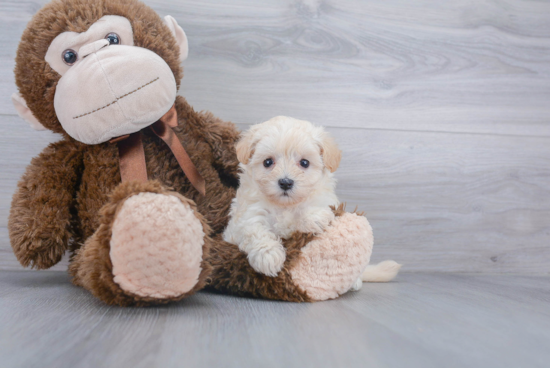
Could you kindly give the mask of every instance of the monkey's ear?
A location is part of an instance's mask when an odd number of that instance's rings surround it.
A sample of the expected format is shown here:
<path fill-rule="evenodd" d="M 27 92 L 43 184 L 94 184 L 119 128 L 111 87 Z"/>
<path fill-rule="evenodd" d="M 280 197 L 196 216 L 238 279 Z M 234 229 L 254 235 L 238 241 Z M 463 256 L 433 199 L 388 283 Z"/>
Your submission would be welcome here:
<path fill-rule="evenodd" d="M 180 49 L 180 61 L 186 60 L 188 56 L 188 40 L 186 35 L 182 28 L 178 25 L 176 20 L 172 16 L 168 15 L 163 18 L 165 23 L 168 27 L 175 38 L 178 45 Z"/>
<path fill-rule="evenodd" d="M 239 162 L 245 165 L 247 164 L 254 153 L 254 151 L 257 141 L 255 137 L 255 132 L 253 128 L 244 133 L 236 145 L 236 151 Z"/>
<path fill-rule="evenodd" d="M 321 149 L 321 153 L 325 167 L 327 167 L 331 173 L 336 171 L 339 166 L 341 160 L 342 152 L 338 147 L 334 139 L 327 132 L 323 131 L 321 135 L 320 144 Z"/>
<path fill-rule="evenodd" d="M 12 102 L 19 116 L 28 122 L 33 129 L 40 131 L 46 129 L 36 118 L 28 107 L 26 102 L 20 93 L 13 93 L 11 97 Z"/>

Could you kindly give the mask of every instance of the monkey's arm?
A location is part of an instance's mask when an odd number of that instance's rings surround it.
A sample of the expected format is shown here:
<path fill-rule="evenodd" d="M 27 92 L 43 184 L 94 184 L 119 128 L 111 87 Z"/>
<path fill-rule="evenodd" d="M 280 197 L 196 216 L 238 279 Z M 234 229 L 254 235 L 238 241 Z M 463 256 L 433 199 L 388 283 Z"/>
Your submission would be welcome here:
<path fill-rule="evenodd" d="M 9 234 L 13 250 L 18 260 L 23 266 L 41 269 L 49 268 L 59 262 L 68 247 L 71 236 L 71 208 L 74 204 L 76 188 L 81 173 L 82 159 L 82 152 L 75 143 L 64 140 L 49 145 L 40 155 L 34 158 L 18 184 L 18 188 L 12 199 L 8 225 Z"/>

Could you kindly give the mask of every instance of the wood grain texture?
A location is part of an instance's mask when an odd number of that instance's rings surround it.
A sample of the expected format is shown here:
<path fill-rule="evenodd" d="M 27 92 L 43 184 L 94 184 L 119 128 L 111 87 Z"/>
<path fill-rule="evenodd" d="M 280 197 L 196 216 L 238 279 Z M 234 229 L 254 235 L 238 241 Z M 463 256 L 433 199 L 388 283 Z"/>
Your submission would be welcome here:
<path fill-rule="evenodd" d="M 318 1 L 233 0 L 225 2 L 189 0 L 183 1 L 145 1 L 162 15 L 172 14 L 186 31 L 190 42 L 190 57 L 185 63 L 185 77 L 180 92 L 198 109 L 208 109 L 224 119 L 239 123 L 240 129 L 282 113 L 328 126 L 345 152 L 338 174 L 340 199 L 366 211 L 375 233 L 374 261 L 391 258 L 406 264 L 405 269 L 434 271 L 550 273 L 550 55 L 550 2 L 510 0 L 450 2 L 393 0 L 368 2 L 358 0 Z M 7 1 L 0 2 L 0 101 L 0 269 L 21 269 L 10 250 L 6 226 L 11 196 L 26 165 L 48 143 L 56 139 L 53 134 L 33 131 L 14 114 L 9 97 L 14 90 L 13 69 L 16 46 L 27 21 L 47 1 Z M 66 261 L 56 268 L 66 268 Z"/>
<path fill-rule="evenodd" d="M 548 101 L 550 88 L 550 2 L 512 0 L 443 2 L 434 0 L 395 0 L 366 2 L 362 0 L 230 0 L 221 5 L 217 0 L 146 0 L 161 15 L 172 14 L 189 35 L 190 55 L 185 64 L 186 77 L 181 91 L 197 108 L 210 110 L 226 119 L 247 123 L 256 123 L 276 115 L 288 115 L 332 126 L 550 136 L 550 105 Z M 0 53 L 0 114 L 14 114 L 8 97 L 14 90 L 12 70 L 17 43 L 27 22 L 45 0 L 22 1 L 4 0 L 0 5 L 0 42 L 3 47 Z"/>
<path fill-rule="evenodd" d="M 365 212 L 374 229 L 375 241 L 373 260 L 396 259 L 410 271 L 548 273 L 550 265 L 550 183 L 550 159 L 548 138 L 500 136 L 489 135 L 330 128 L 331 132 L 344 151 L 342 164 L 336 173 L 339 182 L 337 192 L 341 200 L 348 203 L 350 209 L 357 207 Z M 28 144 L 24 154 L 13 159 L 0 154 L 0 162 L 6 169 L 0 177 L 2 192 L 0 199 L 0 267 L 4 269 L 21 269 L 11 252 L 6 228 L 11 196 L 27 162 L 48 142 L 55 139 L 55 135 L 47 133 L 32 134 L 30 139 L 26 136 L 30 128 L 24 126 L 17 117 L 0 117 L 1 125 L 19 133 L 8 137 L 0 128 L 0 144 L 9 152 L 14 152 L 24 144 Z M 62 269 L 67 266 L 64 262 L 55 269 Z M 239 124 L 239 129 L 247 129 L 246 125 Z"/>
<path fill-rule="evenodd" d="M 298 367 L 302 368 L 337 367 L 409 367 L 413 368 L 448 367 L 546 367 L 550 354 L 547 347 L 550 340 L 550 280 L 548 276 L 515 276 L 432 274 L 403 274 L 394 282 L 387 284 L 366 284 L 361 291 L 347 294 L 338 300 L 311 304 L 296 304 L 239 298 L 202 292 L 175 304 L 151 308 L 122 308 L 106 306 L 83 290 L 71 285 L 66 274 L 59 272 L 28 272 L 0 271 L 0 354 L 3 367 L 118 367 Z"/>

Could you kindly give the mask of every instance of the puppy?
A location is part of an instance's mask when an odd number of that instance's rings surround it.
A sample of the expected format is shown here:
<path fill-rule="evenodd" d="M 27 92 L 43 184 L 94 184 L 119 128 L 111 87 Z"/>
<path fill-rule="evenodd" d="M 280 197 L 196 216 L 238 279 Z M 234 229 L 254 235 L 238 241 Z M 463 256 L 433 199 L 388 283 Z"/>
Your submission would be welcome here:
<path fill-rule="evenodd" d="M 231 206 L 229 223 L 223 235 L 225 240 L 239 246 L 240 250 L 246 253 L 250 264 L 257 272 L 270 276 L 276 276 L 283 266 L 286 255 L 280 238 L 287 238 L 295 231 L 319 234 L 334 220 L 334 215 L 329 206 L 339 203 L 334 191 L 336 182 L 333 174 L 338 167 L 341 159 L 341 153 L 332 137 L 321 127 L 317 127 L 308 122 L 288 117 L 280 116 L 254 126 L 244 133 L 236 148 L 241 170 L 240 177 L 240 186 Z"/>

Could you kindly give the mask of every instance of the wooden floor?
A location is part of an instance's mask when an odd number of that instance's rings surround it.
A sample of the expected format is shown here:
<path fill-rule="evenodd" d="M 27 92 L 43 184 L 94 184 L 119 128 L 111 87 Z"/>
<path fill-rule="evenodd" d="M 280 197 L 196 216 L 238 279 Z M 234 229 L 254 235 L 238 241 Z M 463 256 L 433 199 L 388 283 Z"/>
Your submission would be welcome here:
<path fill-rule="evenodd" d="M 386 284 L 366 284 L 361 291 L 350 293 L 337 300 L 312 304 L 297 304 L 240 298 L 203 292 L 173 305 L 148 308 L 123 308 L 106 306 L 82 289 L 72 286 L 64 272 L 0 271 L 0 364 L 1 368 L 22 367 L 249 367 L 319 368 L 324 367 L 424 367 L 548 367 L 550 357 L 550 276 L 435 274 L 403 274 L 394 282 Z"/>

